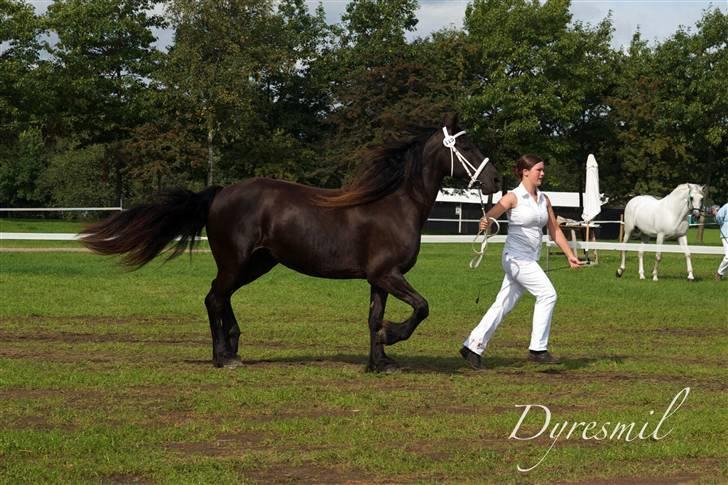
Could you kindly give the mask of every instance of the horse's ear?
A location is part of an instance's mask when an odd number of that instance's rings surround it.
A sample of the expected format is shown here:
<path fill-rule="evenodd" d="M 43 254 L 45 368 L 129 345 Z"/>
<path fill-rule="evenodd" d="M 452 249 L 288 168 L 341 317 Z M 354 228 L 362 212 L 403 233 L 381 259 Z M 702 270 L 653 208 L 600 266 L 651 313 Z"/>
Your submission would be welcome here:
<path fill-rule="evenodd" d="M 456 132 L 458 127 L 458 113 L 447 113 L 444 118 L 444 125 L 448 130 L 449 133 L 452 134 Z"/>

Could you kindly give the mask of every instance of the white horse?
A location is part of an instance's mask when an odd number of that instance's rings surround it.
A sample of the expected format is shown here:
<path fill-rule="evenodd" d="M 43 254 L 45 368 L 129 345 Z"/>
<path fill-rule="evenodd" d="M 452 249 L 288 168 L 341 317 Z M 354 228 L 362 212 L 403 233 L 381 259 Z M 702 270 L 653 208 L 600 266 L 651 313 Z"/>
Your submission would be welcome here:
<path fill-rule="evenodd" d="M 652 274 L 654 282 L 658 280 L 657 273 L 661 257 L 660 246 L 665 238 L 672 239 L 676 238 L 684 251 L 687 263 L 688 280 L 694 280 L 693 272 L 687 240 L 688 222 L 687 217 L 690 210 L 697 217 L 701 209 L 705 186 L 687 183 L 678 186 L 668 195 L 661 200 L 648 195 L 636 196 L 626 204 L 624 216 L 624 243 L 628 242 L 633 231 L 636 227 L 641 233 L 641 245 L 648 241 L 650 237 L 656 237 L 657 248 L 655 266 Z M 643 261 L 644 250 L 640 248 L 639 253 L 639 271 L 640 279 L 645 279 Z M 621 253 L 621 264 L 617 271 L 617 276 L 621 278 L 625 268 L 625 251 Z"/>

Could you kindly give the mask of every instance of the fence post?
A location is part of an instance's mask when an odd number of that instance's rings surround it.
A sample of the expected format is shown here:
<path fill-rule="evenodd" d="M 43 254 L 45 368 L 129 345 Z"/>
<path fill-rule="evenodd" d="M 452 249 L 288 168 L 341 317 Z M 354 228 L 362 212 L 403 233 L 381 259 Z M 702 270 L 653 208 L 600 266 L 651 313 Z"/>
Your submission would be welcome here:
<path fill-rule="evenodd" d="M 697 242 L 703 242 L 704 228 L 705 221 L 705 217 L 703 213 L 700 214 L 699 221 L 698 230 L 696 240 L 697 238 Z"/>
<path fill-rule="evenodd" d="M 620 214 L 620 221 L 619 238 L 619 242 L 621 242 L 623 241 L 624 231 L 624 215 L 622 214 Z"/>

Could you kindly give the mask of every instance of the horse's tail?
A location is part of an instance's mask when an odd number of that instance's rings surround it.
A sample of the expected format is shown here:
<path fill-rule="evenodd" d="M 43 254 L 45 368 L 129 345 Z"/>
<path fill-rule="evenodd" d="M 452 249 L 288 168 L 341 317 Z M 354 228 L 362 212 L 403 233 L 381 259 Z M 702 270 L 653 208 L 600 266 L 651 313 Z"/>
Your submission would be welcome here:
<path fill-rule="evenodd" d="M 81 233 L 80 241 L 87 247 L 97 253 L 106 255 L 121 254 L 123 263 L 136 268 L 143 266 L 163 251 L 169 243 L 179 237 L 168 260 L 179 255 L 189 246 L 191 250 L 206 224 L 209 210 L 215 196 L 222 187 L 212 186 L 198 193 L 187 190 L 176 190 L 162 193 L 155 202 L 138 205 L 85 228 Z"/>

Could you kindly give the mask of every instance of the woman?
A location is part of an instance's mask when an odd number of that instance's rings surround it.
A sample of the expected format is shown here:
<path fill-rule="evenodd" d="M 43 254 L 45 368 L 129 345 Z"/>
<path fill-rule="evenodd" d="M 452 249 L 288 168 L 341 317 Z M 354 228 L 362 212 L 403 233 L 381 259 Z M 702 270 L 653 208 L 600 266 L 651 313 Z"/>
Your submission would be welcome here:
<path fill-rule="evenodd" d="M 722 280 L 728 270 L 728 202 L 719 209 L 717 207 L 713 210 L 713 214 L 719 227 L 720 236 L 724 250 L 724 255 L 715 274 L 715 280 L 718 281 Z"/>
<path fill-rule="evenodd" d="M 557 222 L 549 199 L 539 190 L 544 176 L 544 161 L 536 155 L 524 155 L 516 161 L 516 174 L 521 184 L 503 197 L 480 221 L 481 230 L 487 229 L 491 217 L 496 219 L 508 210 L 508 233 L 502 257 L 502 264 L 505 274 L 503 282 L 495 301 L 464 343 L 460 353 L 472 368 L 481 369 L 481 355 L 484 351 L 495 330 L 526 290 L 536 297 L 531 338 L 529 349 L 529 360 L 539 363 L 557 364 L 560 361 L 547 351 L 551 319 L 557 296 L 552 284 L 538 263 L 542 241 L 542 228 L 547 225 L 550 236 L 564 253 L 571 268 L 577 268 L 582 264 L 573 253 Z"/>

